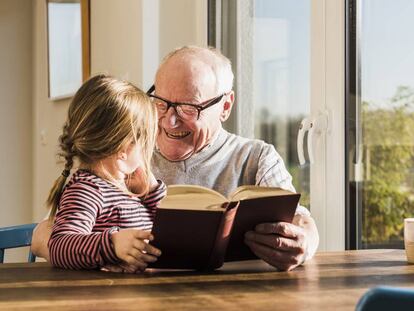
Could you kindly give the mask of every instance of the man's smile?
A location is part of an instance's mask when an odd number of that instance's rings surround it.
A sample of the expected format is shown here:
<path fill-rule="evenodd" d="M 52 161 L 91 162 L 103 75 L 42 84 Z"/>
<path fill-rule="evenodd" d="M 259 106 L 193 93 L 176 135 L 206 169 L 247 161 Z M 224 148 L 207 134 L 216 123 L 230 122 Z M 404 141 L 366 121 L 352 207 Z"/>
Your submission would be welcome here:
<path fill-rule="evenodd" d="M 186 137 L 192 133 L 189 131 L 182 131 L 168 132 L 168 131 L 164 129 L 164 131 L 167 137 L 173 139 L 181 139 Z"/>

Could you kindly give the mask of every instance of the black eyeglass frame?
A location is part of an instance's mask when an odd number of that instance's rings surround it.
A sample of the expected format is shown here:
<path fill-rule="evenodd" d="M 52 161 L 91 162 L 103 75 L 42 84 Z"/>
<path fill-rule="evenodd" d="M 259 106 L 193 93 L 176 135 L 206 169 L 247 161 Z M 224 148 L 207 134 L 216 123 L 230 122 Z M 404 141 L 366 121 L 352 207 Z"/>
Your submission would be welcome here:
<path fill-rule="evenodd" d="M 218 96 L 203 102 L 199 104 L 186 103 L 172 102 L 156 95 L 150 94 L 155 90 L 155 86 L 154 85 L 147 91 L 147 95 L 152 98 L 155 98 L 164 102 L 167 104 L 167 108 L 165 111 L 166 114 L 170 108 L 172 106 L 176 113 L 179 117 L 183 116 L 178 112 L 176 107 L 178 107 L 182 105 L 194 107 L 197 111 L 197 120 L 199 120 L 201 111 L 202 111 L 220 102 L 223 97 L 229 93 L 224 93 Z"/>

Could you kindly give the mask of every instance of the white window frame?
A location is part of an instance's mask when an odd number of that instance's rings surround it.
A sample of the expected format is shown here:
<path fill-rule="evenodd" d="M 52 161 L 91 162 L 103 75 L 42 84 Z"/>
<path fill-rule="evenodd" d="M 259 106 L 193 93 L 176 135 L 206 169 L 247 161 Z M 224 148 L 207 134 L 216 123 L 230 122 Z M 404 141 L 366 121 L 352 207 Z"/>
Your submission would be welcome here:
<path fill-rule="evenodd" d="M 341 0 L 310 0 L 311 4 L 311 114 L 310 118 L 314 120 L 321 116 L 327 116 L 328 120 L 327 130 L 314 135 L 313 152 L 315 161 L 311 166 L 311 213 L 318 227 L 320 238 L 319 251 L 344 250 L 345 246 L 345 7 L 345 3 Z M 250 82 L 251 72 L 249 57 L 252 57 L 250 52 L 252 27 L 250 16 L 252 10 L 250 1 L 224 1 L 217 0 L 215 4 L 216 8 L 216 27 L 221 29 L 216 29 L 216 41 L 212 43 L 233 59 L 237 83 L 235 87 L 237 103 L 233 118 L 227 126 L 231 131 L 246 137 L 253 137 L 254 133 L 253 117 L 250 121 L 245 117 L 251 114 L 251 102 L 252 86 Z M 235 10 L 236 22 L 233 26 L 229 21 L 222 17 L 222 10 Z M 237 38 L 230 40 L 221 38 L 229 33 L 235 33 Z M 243 64 L 248 67 L 246 73 L 245 69 L 237 70 Z"/>
<path fill-rule="evenodd" d="M 328 127 L 326 133 L 321 136 L 320 148 L 314 147 L 315 161 L 311 168 L 311 198 L 312 214 L 317 224 L 320 236 L 320 243 L 319 250 L 345 250 L 345 244 L 345 3 L 340 0 L 312 0 L 311 17 L 311 115 L 316 117 L 321 113 L 328 113 Z"/>

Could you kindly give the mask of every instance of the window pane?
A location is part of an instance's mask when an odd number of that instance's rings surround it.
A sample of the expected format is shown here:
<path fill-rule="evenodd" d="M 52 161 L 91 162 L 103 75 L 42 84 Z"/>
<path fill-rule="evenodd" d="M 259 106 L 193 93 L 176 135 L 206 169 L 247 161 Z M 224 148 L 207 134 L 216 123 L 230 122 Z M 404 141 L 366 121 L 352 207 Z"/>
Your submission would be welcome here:
<path fill-rule="evenodd" d="M 361 141 L 360 150 L 362 165 L 362 176 L 360 208 L 362 218 L 362 248 L 401 246 L 403 237 L 403 218 L 414 216 L 414 102 L 414 42 L 412 34 L 414 27 L 414 0 L 363 0 L 360 6 L 360 28 L 358 41 L 360 42 L 360 90 L 361 100 L 360 104 L 361 124 L 360 131 Z"/>
<path fill-rule="evenodd" d="M 301 204 L 309 207 L 309 166 L 299 167 L 296 145 L 296 139 L 301 119 L 310 114 L 310 0 L 304 0 L 291 1 L 287 0 L 255 0 L 253 4 L 253 56 L 252 65 L 253 97 L 255 120 L 254 125 L 255 137 L 263 140 L 274 145 L 285 161 L 286 166 L 293 177 L 294 185 L 297 191 L 302 193 Z"/>

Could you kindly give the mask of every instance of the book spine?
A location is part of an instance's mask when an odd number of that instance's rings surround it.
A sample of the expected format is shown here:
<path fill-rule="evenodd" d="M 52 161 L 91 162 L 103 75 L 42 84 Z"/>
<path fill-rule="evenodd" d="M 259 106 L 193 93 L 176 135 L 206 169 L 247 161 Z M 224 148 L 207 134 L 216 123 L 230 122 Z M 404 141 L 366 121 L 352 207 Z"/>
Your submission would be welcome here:
<path fill-rule="evenodd" d="M 229 242 L 234 221 L 237 211 L 240 202 L 228 202 L 224 204 L 225 211 L 224 213 L 217 231 L 215 242 L 212 250 L 210 256 L 208 263 L 207 269 L 217 269 L 223 265 L 227 248 Z"/>

